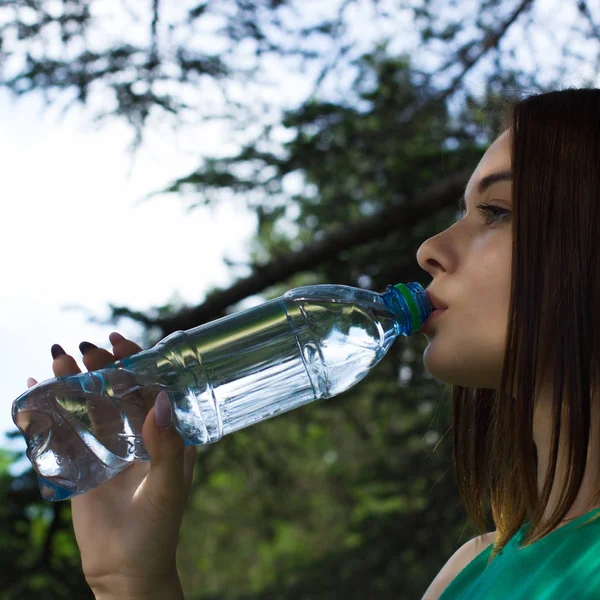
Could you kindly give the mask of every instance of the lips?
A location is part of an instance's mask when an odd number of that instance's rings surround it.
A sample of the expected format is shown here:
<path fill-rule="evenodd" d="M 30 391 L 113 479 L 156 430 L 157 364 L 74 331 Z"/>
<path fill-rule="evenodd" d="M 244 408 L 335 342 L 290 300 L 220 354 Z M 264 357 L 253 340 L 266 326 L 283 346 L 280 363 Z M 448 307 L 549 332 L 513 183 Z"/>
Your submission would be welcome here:
<path fill-rule="evenodd" d="M 426 293 L 432 306 L 437 310 L 446 310 L 448 307 L 434 295 L 428 290 L 426 290 Z"/>

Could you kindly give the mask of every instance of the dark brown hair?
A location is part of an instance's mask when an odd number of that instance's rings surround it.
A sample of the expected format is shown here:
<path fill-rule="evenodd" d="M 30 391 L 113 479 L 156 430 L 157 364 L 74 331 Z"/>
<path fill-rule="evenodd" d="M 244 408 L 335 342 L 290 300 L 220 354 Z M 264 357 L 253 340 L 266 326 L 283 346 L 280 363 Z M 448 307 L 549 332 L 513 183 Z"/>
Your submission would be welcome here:
<path fill-rule="evenodd" d="M 527 520 L 530 525 L 521 545 L 533 544 L 560 524 L 576 498 L 585 471 L 590 430 L 591 391 L 596 388 L 600 337 L 600 266 L 598 254 L 600 234 L 600 89 L 568 89 L 505 99 L 495 106 L 502 114 L 496 126 L 511 132 L 513 184 L 513 233 L 511 287 L 505 358 L 499 390 L 453 386 L 452 424 L 454 468 L 458 489 L 468 517 L 483 535 L 490 509 L 497 531 L 490 562 Z M 534 399 L 546 374 L 553 377 L 553 427 L 549 473 L 540 498 L 537 489 L 537 456 L 533 438 Z M 540 524 L 554 481 L 561 423 L 568 430 L 569 470 L 561 502 L 544 527 Z"/>

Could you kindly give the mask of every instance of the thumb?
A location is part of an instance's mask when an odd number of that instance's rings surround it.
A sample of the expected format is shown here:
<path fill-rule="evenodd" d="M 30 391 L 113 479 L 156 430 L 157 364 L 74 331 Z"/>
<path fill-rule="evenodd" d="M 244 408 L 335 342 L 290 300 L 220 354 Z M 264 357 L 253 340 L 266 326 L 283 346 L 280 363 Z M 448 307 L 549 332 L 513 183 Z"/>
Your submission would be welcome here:
<path fill-rule="evenodd" d="M 163 389 L 157 396 L 154 406 L 148 413 L 144 422 L 142 430 L 142 438 L 151 459 L 150 470 L 146 478 L 147 491 L 154 501 L 169 504 L 174 503 L 178 505 L 185 500 L 185 483 L 184 472 L 185 442 L 172 423 L 172 406 L 168 395 Z"/>

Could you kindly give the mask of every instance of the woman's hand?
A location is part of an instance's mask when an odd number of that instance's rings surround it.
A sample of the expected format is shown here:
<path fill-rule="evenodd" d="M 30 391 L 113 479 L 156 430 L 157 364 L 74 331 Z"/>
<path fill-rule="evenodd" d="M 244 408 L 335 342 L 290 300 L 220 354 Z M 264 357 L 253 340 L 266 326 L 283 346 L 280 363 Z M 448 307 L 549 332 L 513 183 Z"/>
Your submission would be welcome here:
<path fill-rule="evenodd" d="M 82 567 L 86 580 L 98 598 L 183 598 L 176 566 L 176 553 L 179 531 L 191 486 L 196 455 L 196 446 L 185 447 L 183 440 L 172 425 L 162 432 L 156 427 L 155 408 L 150 408 L 143 425 L 142 438 L 152 460 L 135 463 L 99 487 L 71 499 L 73 526 L 82 561 Z M 88 371 L 97 370 L 142 350 L 138 345 L 116 333 L 111 333 L 109 339 L 113 347 L 113 353 L 93 345 L 81 346 L 83 354 L 82 361 Z M 53 346 L 54 361 L 52 367 L 55 376 L 64 376 L 82 372 L 75 360 L 58 346 Z M 38 383 L 31 377 L 28 381 L 29 387 Z"/>

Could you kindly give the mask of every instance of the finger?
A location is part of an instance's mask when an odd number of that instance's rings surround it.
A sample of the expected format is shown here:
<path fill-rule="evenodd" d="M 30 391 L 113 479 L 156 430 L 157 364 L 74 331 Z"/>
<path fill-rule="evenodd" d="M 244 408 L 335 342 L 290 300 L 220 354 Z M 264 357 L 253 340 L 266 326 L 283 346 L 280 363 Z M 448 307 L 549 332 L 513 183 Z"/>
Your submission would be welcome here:
<path fill-rule="evenodd" d="M 51 350 L 53 358 L 52 368 L 55 376 L 58 377 L 67 376 L 73 374 L 80 373 L 81 371 L 74 358 L 70 355 L 66 354 L 62 347 L 57 344 L 53 345 Z"/>
<path fill-rule="evenodd" d="M 166 417 L 172 407 L 169 407 L 170 399 L 164 390 L 157 395 L 155 406 L 150 410 L 144 423 L 142 432 L 143 440 L 151 459 L 151 467 L 144 484 L 144 497 L 153 506 L 166 513 L 181 510 L 185 507 L 186 495 L 186 488 L 184 479 L 185 447 L 184 441 L 172 422 L 165 428 L 159 429 L 158 424 L 165 419 L 158 418 L 165 408 Z"/>
<path fill-rule="evenodd" d="M 110 450 L 115 442 L 112 435 L 115 419 L 121 419 L 118 406 L 106 402 L 106 398 L 95 396 L 91 393 L 86 393 L 85 402 L 91 430 L 95 437 Z M 52 350 L 54 361 L 52 366 L 55 376 L 59 377 L 80 374 L 81 370 L 73 357 L 65 352 L 59 345 L 53 345 Z M 87 347 L 83 347 L 83 363 L 89 371 L 94 371 L 102 368 L 115 361 L 114 356 L 108 351 L 88 343 Z"/>
<path fill-rule="evenodd" d="M 126 369 L 119 374 L 124 377 L 123 388 L 129 387 L 127 394 L 128 415 L 132 424 L 136 431 L 141 431 L 148 412 L 153 407 L 156 392 L 152 392 L 148 389 L 145 389 L 144 382 L 136 378 L 131 379 L 132 374 Z M 142 351 L 141 347 L 132 341 L 127 339 L 117 332 L 113 332 L 109 335 L 109 339 L 113 347 L 113 352 L 116 358 L 120 361 Z"/>
<path fill-rule="evenodd" d="M 109 386 L 111 398 L 106 395 L 89 395 L 86 402 L 92 430 L 96 438 L 110 450 L 120 456 L 127 451 L 123 448 L 129 443 L 116 435 L 123 429 L 123 411 L 128 412 L 122 402 L 119 391 L 119 383 L 118 378 L 112 377 Z M 103 369 L 115 362 L 115 356 L 107 350 L 89 342 L 82 342 L 79 347 L 82 357 L 82 361 L 89 372 L 98 371 Z"/>
<path fill-rule="evenodd" d="M 30 388 L 36 385 L 37 385 L 38 381 L 31 377 L 28 377 L 27 381 L 27 385 L 29 389 Z"/>
<path fill-rule="evenodd" d="M 107 350 L 98 347 L 88 342 L 82 342 L 80 345 L 80 350 L 82 353 L 82 361 L 89 372 L 90 371 L 98 370 L 107 366 L 115 361 L 115 356 Z"/>
<path fill-rule="evenodd" d="M 101 424 L 105 424 L 109 422 L 109 415 L 104 414 L 105 410 L 103 406 L 104 402 L 100 399 L 95 399 L 91 396 L 86 397 L 86 407 L 87 413 L 91 426 L 91 431 L 100 442 L 107 445 L 108 441 L 101 431 Z M 65 352 L 63 348 L 56 343 L 51 349 L 54 360 L 52 364 L 53 373 L 57 377 L 63 377 L 82 373 L 81 370 L 73 357 Z"/>
<path fill-rule="evenodd" d="M 109 339 L 113 347 L 114 356 L 119 360 L 125 358 L 142 351 L 142 348 L 137 344 L 132 341 L 125 338 L 117 332 L 113 332 L 109 335 Z"/>

